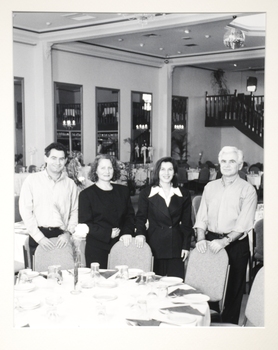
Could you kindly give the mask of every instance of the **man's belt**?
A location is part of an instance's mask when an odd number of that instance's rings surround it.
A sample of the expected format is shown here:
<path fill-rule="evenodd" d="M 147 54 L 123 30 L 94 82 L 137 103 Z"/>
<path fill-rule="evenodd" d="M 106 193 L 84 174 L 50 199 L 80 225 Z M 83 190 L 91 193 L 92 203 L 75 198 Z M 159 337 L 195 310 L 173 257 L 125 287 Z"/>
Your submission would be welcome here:
<path fill-rule="evenodd" d="M 207 233 L 211 234 L 219 238 L 220 239 L 221 239 L 227 236 L 227 234 L 221 233 L 216 233 L 211 231 L 207 231 Z"/>

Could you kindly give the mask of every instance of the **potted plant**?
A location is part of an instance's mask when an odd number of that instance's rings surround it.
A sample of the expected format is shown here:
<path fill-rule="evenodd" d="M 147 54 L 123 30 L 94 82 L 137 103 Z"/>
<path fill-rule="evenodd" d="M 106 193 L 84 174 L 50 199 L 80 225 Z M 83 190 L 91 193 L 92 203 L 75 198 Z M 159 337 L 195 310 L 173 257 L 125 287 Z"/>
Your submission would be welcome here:
<path fill-rule="evenodd" d="M 177 156 L 179 157 L 178 162 L 179 165 L 186 165 L 189 157 L 188 150 L 188 134 L 185 130 L 184 132 L 177 131 L 172 133 L 172 156 L 178 155 Z"/>
<path fill-rule="evenodd" d="M 227 86 L 227 81 L 225 76 L 225 72 L 221 69 L 216 69 L 218 70 L 212 71 L 211 76 L 211 82 L 214 92 L 220 95 L 226 95 L 230 93 L 230 92 Z"/>

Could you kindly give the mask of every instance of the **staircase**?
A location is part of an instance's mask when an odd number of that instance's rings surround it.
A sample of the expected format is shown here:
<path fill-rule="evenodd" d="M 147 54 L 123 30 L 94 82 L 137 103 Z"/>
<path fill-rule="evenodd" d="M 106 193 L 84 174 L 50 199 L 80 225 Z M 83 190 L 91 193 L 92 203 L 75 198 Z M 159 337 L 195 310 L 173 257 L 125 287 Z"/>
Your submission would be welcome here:
<path fill-rule="evenodd" d="M 264 143 L 264 96 L 259 96 L 239 94 L 238 95 L 236 89 L 234 94 L 226 95 L 208 95 L 206 91 L 206 110 L 205 127 L 235 127 L 260 146 L 263 147 Z"/>

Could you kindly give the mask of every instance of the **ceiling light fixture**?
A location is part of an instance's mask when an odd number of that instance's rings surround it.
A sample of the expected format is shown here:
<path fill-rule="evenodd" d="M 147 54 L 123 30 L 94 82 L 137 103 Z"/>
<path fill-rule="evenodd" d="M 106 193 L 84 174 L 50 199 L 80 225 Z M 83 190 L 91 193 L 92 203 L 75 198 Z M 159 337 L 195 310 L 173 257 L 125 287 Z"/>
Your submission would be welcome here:
<path fill-rule="evenodd" d="M 205 39 L 206 37 L 207 39 L 211 37 L 210 35 L 205 35 Z"/>
<path fill-rule="evenodd" d="M 191 31 L 187 29 L 183 31 L 185 32 L 183 33 L 189 34 Z"/>
<path fill-rule="evenodd" d="M 243 47 L 245 42 L 245 35 L 241 30 L 234 28 L 230 28 L 232 29 L 228 29 L 226 33 L 224 34 L 223 41 L 225 46 L 234 50 L 235 49 L 237 49 Z"/>

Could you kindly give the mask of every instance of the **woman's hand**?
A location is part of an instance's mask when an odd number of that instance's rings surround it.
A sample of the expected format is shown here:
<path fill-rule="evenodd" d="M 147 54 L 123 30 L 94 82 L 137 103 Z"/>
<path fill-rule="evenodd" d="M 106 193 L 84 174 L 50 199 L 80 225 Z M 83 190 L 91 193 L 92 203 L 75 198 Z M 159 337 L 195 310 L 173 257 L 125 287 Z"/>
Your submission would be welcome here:
<path fill-rule="evenodd" d="M 112 228 L 111 238 L 113 239 L 119 236 L 120 232 L 120 229 L 118 228 Z"/>
<path fill-rule="evenodd" d="M 196 247 L 197 251 L 201 253 L 205 253 L 207 248 L 207 241 L 205 240 L 200 240 L 200 241 L 196 243 Z"/>
<path fill-rule="evenodd" d="M 139 235 L 135 237 L 135 244 L 137 247 L 138 248 L 142 248 L 144 244 L 145 240 L 145 236 L 143 235 Z"/>
<path fill-rule="evenodd" d="M 187 258 L 189 254 L 189 251 L 187 250 L 182 250 L 181 252 L 181 256 L 183 259 L 182 258 L 183 262 L 187 259 Z"/>
<path fill-rule="evenodd" d="M 123 243 L 125 247 L 129 246 L 132 241 L 132 236 L 130 234 L 126 234 L 120 237 L 120 241 L 123 241 Z"/>

